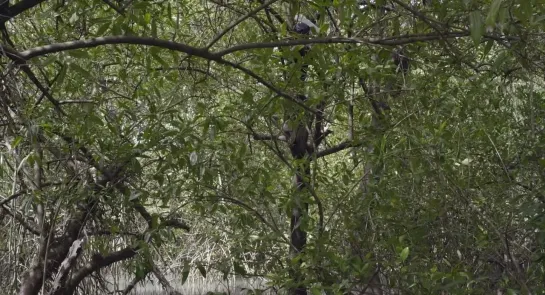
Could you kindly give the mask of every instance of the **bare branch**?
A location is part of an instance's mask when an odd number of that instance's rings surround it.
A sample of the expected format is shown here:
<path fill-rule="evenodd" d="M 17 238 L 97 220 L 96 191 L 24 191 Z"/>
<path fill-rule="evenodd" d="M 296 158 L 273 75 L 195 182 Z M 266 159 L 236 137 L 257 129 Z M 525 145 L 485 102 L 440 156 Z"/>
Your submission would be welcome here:
<path fill-rule="evenodd" d="M 83 250 L 83 246 L 86 242 L 86 238 L 84 238 L 75 240 L 70 248 L 67 256 L 61 264 L 57 273 L 54 279 L 53 285 L 51 290 L 48 294 L 58 294 L 62 288 L 63 283 L 67 277 L 68 273 L 72 268 L 74 266 L 77 259 L 81 254 Z"/>
<path fill-rule="evenodd" d="M 75 289 L 84 278 L 90 275 L 99 269 L 107 267 L 115 263 L 132 258 L 138 254 L 139 246 L 133 247 L 128 247 L 118 251 L 111 253 L 106 256 L 102 256 L 101 254 L 95 253 L 92 257 L 90 262 L 73 274 L 71 278 L 67 283 L 63 293 L 68 294 L 73 294 Z"/>
<path fill-rule="evenodd" d="M 0 50 L 2 55 L 4 55 L 13 60 L 15 64 L 19 65 L 23 71 L 36 86 L 48 99 L 54 106 L 57 112 L 63 115 L 67 114 L 61 109 L 58 101 L 50 94 L 48 89 L 44 86 L 42 84 L 35 75 L 30 68 L 26 63 L 26 59 L 18 53 L 13 49 L 7 46 L 0 44 Z"/>

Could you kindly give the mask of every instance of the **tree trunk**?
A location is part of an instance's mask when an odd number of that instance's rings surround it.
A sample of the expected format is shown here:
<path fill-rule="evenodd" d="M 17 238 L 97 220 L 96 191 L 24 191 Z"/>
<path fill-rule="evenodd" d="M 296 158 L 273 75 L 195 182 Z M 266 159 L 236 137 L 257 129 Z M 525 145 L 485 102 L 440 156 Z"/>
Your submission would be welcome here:
<path fill-rule="evenodd" d="M 305 194 L 308 190 L 305 189 L 309 182 L 310 174 L 309 159 L 310 159 L 308 143 L 308 131 L 304 124 L 299 124 L 298 128 L 293 133 L 290 142 L 290 149 L 296 164 L 294 180 L 295 192 L 293 196 L 290 229 L 291 234 L 290 239 L 291 244 L 290 251 L 290 258 L 293 258 L 302 253 L 307 242 L 307 232 L 301 227 L 301 223 L 308 213 L 308 203 Z M 300 268 L 302 261 L 301 259 L 297 264 L 290 269 L 290 275 L 296 285 L 290 290 L 290 294 L 297 295 L 307 295 L 307 287 L 303 284 L 304 276 Z"/>

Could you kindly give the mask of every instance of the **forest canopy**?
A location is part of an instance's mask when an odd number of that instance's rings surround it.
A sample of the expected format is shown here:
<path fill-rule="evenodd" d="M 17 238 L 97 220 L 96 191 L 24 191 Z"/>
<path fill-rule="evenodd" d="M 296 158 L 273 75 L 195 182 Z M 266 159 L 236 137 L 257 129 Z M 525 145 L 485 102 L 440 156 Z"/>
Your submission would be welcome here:
<path fill-rule="evenodd" d="M 260 286 L 227 291 L 257 294 L 541 294 L 545 289 L 545 142 L 544 138 L 545 1 L 541 0 L 314 0 L 96 0 L 92 1 L 0 0 L 0 135 L 0 286 L 7 295 L 129 294 L 151 280 L 169 294 L 182 294 L 178 288 L 192 278 L 261 280 Z M 128 282 L 113 281 L 117 276 L 128 277 Z"/>

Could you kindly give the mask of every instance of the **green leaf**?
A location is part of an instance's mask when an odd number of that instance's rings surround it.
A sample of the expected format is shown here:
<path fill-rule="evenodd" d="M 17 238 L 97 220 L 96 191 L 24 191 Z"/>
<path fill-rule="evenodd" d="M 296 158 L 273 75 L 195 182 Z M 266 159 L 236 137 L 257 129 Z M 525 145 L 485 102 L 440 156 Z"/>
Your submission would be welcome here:
<path fill-rule="evenodd" d="M 135 276 L 138 278 L 142 278 L 145 277 L 148 272 L 146 270 L 145 266 L 139 264 L 135 272 Z"/>
<path fill-rule="evenodd" d="M 493 27 L 495 24 L 497 15 L 500 7 L 503 0 L 494 0 L 492 3 L 486 19 L 486 23 L 487 27 Z"/>
<path fill-rule="evenodd" d="M 316 286 L 313 286 L 311 289 L 311 291 L 312 295 L 320 295 L 322 294 L 321 289 Z"/>
<path fill-rule="evenodd" d="M 515 10 L 515 14 L 523 24 L 526 24 L 531 17 L 532 15 L 534 5 L 532 0 L 521 0 L 519 5 L 518 6 Z"/>
<path fill-rule="evenodd" d="M 57 56 L 53 54 L 51 55 L 46 58 L 42 60 L 40 64 L 44 67 L 52 63 L 57 60 Z"/>
<path fill-rule="evenodd" d="M 151 15 L 149 12 L 145 14 L 143 19 L 146 25 L 150 23 L 151 19 Z"/>
<path fill-rule="evenodd" d="M 190 272 L 190 264 L 188 260 L 186 259 L 184 263 L 184 266 L 182 272 L 182 280 L 181 284 L 183 285 L 186 282 Z"/>
<path fill-rule="evenodd" d="M 161 58 L 159 54 L 160 54 L 160 48 L 158 47 L 153 47 L 151 48 L 150 49 L 150 53 L 153 58 L 160 63 L 163 67 L 168 68 L 169 66 L 169 65 L 165 60 Z"/>
<path fill-rule="evenodd" d="M 68 55 L 69 55 L 76 58 L 90 58 L 90 57 L 89 53 L 85 50 L 70 50 L 72 51 L 68 51 Z"/>
<path fill-rule="evenodd" d="M 103 24 L 98 28 L 96 33 L 94 35 L 101 36 L 109 29 L 112 24 L 111 22 L 107 22 Z"/>
<path fill-rule="evenodd" d="M 12 145 L 12 148 L 16 148 L 21 142 L 23 138 L 21 136 L 17 136 L 13 141 L 11 145 Z"/>
<path fill-rule="evenodd" d="M 70 66 L 71 70 L 74 70 L 79 73 L 86 78 L 92 78 L 92 74 L 88 71 L 82 68 L 82 67 L 75 63 L 70 64 Z"/>
<path fill-rule="evenodd" d="M 244 267 L 238 261 L 234 261 L 233 265 L 235 273 L 238 274 L 242 275 L 246 275 L 246 271 Z"/>
<path fill-rule="evenodd" d="M 402 251 L 401 250 L 400 257 L 403 263 L 408 257 L 409 255 L 409 247 L 405 247 Z"/>
<path fill-rule="evenodd" d="M 122 26 L 122 22 L 119 20 L 114 23 L 112 28 L 111 30 L 111 34 L 116 35 L 121 35 L 123 31 Z"/>
<path fill-rule="evenodd" d="M 156 229 L 158 227 L 159 223 L 159 215 L 157 214 L 153 214 L 152 217 L 151 224 L 152 224 L 151 228 L 154 229 Z"/>
<path fill-rule="evenodd" d="M 477 11 L 477 10 L 470 13 L 470 25 L 471 37 L 476 47 L 480 44 L 480 42 L 483 32 L 483 28 L 482 19 L 480 11 Z"/>
<path fill-rule="evenodd" d="M 113 234 L 118 233 L 119 233 L 120 229 L 119 226 L 115 225 L 112 225 L 110 228 L 110 230 Z"/>
<path fill-rule="evenodd" d="M 200 261 L 197 261 L 197 267 L 199 271 L 204 278 L 206 278 L 207 273 L 206 270 Z"/>
<path fill-rule="evenodd" d="M 79 18 L 78 13 L 76 12 L 74 12 L 69 19 L 69 22 L 72 24 L 76 22 Z"/>
<path fill-rule="evenodd" d="M 483 51 L 483 58 L 487 56 L 491 49 L 494 44 L 494 41 L 492 40 L 488 40 L 486 43 L 485 47 Z"/>
<path fill-rule="evenodd" d="M 151 35 L 153 38 L 157 38 L 157 22 L 155 18 L 151 20 Z"/>

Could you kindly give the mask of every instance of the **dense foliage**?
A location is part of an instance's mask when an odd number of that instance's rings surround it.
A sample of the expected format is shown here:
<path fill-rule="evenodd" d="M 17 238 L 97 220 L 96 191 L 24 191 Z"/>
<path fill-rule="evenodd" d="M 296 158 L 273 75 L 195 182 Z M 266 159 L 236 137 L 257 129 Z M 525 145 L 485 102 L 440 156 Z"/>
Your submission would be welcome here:
<path fill-rule="evenodd" d="M 176 293 L 166 274 L 172 272 L 181 284 L 191 275 L 218 275 L 218 280 L 233 276 L 266 278 L 268 291 L 295 294 L 541 294 L 545 289 L 545 195 L 544 84 L 545 4 L 543 0 L 366 1 L 228 0 L 116 0 L 88 1 L 0 0 L 1 59 L 0 94 L 1 108 L 0 285 L 7 294 L 104 294 L 121 288 L 127 294 L 134 285 L 110 286 L 104 279 L 120 269 L 136 283 L 154 276 L 168 293 Z"/>

